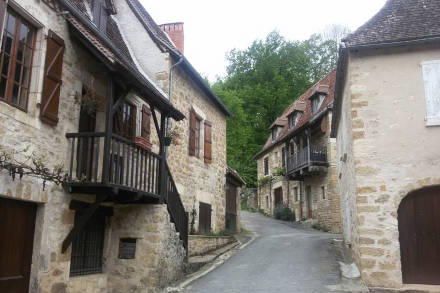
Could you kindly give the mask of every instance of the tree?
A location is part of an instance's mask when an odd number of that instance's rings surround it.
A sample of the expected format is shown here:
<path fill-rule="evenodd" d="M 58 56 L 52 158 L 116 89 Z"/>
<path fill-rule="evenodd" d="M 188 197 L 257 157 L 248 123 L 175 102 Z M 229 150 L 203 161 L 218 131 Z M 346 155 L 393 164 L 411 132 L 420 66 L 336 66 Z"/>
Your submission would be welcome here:
<path fill-rule="evenodd" d="M 336 61 L 333 53 L 338 51 L 333 41 L 325 40 L 319 35 L 314 35 L 306 41 L 286 41 L 277 31 L 268 34 L 265 40 L 256 40 L 245 50 L 232 49 L 227 56 L 228 65 L 226 78 L 215 81 L 212 87 L 214 91 L 231 111 L 233 115 L 228 119 L 227 130 L 227 149 L 228 165 L 237 170 L 250 186 L 255 186 L 257 181 L 255 154 L 259 152 L 266 141 L 269 133 L 268 128 L 284 109 L 310 87 L 312 83 L 323 76 L 335 66 Z"/>

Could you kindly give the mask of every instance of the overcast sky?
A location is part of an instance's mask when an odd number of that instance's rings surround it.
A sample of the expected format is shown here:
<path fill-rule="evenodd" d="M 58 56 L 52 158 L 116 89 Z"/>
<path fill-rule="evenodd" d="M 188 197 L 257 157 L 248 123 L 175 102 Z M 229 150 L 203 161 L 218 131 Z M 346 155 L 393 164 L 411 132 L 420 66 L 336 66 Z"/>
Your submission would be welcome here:
<path fill-rule="evenodd" d="M 278 30 L 280 34 L 290 40 L 305 40 L 312 34 L 320 31 L 328 25 L 336 23 L 346 25 L 353 31 L 376 13 L 384 4 L 386 0 L 265 0 L 170 0 L 140 0 L 156 22 L 159 24 L 163 23 L 183 21 L 185 25 L 185 55 L 197 70 L 212 81 L 218 76 L 224 76 L 227 63 L 225 59 L 225 53 L 234 48 L 245 49 L 256 39 L 264 39 L 267 34 L 274 30 Z"/>

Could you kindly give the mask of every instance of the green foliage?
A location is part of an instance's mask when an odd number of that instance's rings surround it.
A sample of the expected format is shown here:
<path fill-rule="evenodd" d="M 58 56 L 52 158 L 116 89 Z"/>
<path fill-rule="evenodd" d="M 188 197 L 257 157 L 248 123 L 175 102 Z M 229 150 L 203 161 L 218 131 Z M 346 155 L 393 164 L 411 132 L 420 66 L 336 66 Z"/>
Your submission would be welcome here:
<path fill-rule="evenodd" d="M 295 216 L 293 212 L 285 205 L 283 204 L 278 204 L 274 209 L 274 215 L 275 219 L 277 219 L 285 221 L 293 221 L 295 220 Z"/>
<path fill-rule="evenodd" d="M 316 230 L 319 230 L 325 232 L 329 232 L 329 229 L 325 226 L 320 225 L 319 223 L 316 223 L 312 225 L 312 228 Z"/>
<path fill-rule="evenodd" d="M 284 167 L 280 167 L 278 168 L 273 172 L 273 176 L 285 176 L 286 170 Z"/>
<path fill-rule="evenodd" d="M 226 78 L 218 80 L 212 85 L 212 89 L 232 112 L 227 125 L 227 164 L 238 171 L 250 187 L 257 185 L 256 161 L 254 157 L 266 142 L 269 132 L 268 128 L 287 106 L 295 100 L 317 80 L 322 77 L 336 65 L 337 47 L 334 41 L 325 41 L 318 34 L 303 42 L 286 40 L 277 32 L 272 32 L 263 40 L 256 40 L 245 50 L 232 49 L 227 55 L 228 65 Z"/>
<path fill-rule="evenodd" d="M 195 219 L 197 215 L 196 208 L 195 210 L 194 206 L 191 212 L 191 217 L 190 230 L 190 234 L 194 235 L 196 231 L 195 230 Z"/>
<path fill-rule="evenodd" d="M 261 186 L 266 184 L 272 180 L 272 176 L 267 176 L 260 178 L 258 181 L 258 186 Z"/>

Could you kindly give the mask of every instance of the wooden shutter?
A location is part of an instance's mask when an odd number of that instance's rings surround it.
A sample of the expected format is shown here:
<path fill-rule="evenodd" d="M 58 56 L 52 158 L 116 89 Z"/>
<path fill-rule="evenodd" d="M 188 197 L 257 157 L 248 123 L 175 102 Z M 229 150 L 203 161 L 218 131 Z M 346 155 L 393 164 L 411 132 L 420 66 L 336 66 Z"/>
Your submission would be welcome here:
<path fill-rule="evenodd" d="M 7 8 L 6 0 L 0 0 L 0 45 L 3 37 L 3 25 L 4 25 Z"/>
<path fill-rule="evenodd" d="M 440 125 L 440 65 L 440 61 L 428 61 L 422 63 L 422 68 L 424 83 L 425 92 L 426 112 L 426 125 Z"/>
<path fill-rule="evenodd" d="M 191 110 L 190 117 L 190 125 L 189 144 L 189 155 L 194 156 L 195 156 L 195 138 L 196 120 L 196 115 L 193 110 L 192 112 Z"/>
<path fill-rule="evenodd" d="M 64 40 L 50 30 L 47 39 L 47 47 L 45 65 L 45 74 L 43 84 L 42 98 L 41 102 L 40 115 L 41 120 L 52 125 L 56 125 L 58 121 L 58 111 L 59 107 L 60 91 L 62 83 L 62 72 L 63 58 L 65 47 Z"/>
<path fill-rule="evenodd" d="M 285 147 L 282 147 L 282 167 L 285 167 L 286 156 Z"/>
<path fill-rule="evenodd" d="M 204 162 L 207 163 L 211 163 L 212 161 L 212 126 L 210 122 L 206 121 L 205 123 L 204 142 Z"/>
<path fill-rule="evenodd" d="M 143 105 L 142 110 L 142 122 L 141 133 L 141 137 L 145 138 L 149 143 L 150 139 L 150 130 L 151 112 L 149 108 L 145 105 Z"/>

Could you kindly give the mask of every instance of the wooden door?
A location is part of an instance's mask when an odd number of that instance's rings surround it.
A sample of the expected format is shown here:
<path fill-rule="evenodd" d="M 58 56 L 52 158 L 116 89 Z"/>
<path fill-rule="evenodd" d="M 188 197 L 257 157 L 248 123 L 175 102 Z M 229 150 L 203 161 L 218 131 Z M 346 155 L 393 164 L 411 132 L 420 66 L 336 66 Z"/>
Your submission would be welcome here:
<path fill-rule="evenodd" d="M 281 187 L 279 188 L 278 188 L 274 190 L 275 200 L 275 207 L 283 203 L 283 192 Z"/>
<path fill-rule="evenodd" d="M 212 232 L 211 231 L 211 213 L 212 209 L 210 204 L 208 204 L 200 202 L 199 205 L 199 232 L 203 234 Z"/>
<path fill-rule="evenodd" d="M 313 218 L 312 203 L 312 197 L 311 186 L 307 186 L 306 188 L 306 192 L 307 210 L 307 217 L 309 218 Z"/>
<path fill-rule="evenodd" d="M 36 209 L 36 205 L 32 203 L 21 201 L 0 198 L 0 292 L 23 293 L 28 292 L 30 272 L 31 270 L 32 255 L 34 232 Z"/>
<path fill-rule="evenodd" d="M 232 182 L 227 182 L 226 189 L 226 209 L 225 222 L 226 230 L 234 232 L 237 230 L 237 186 L 231 183 Z"/>
<path fill-rule="evenodd" d="M 399 238 L 400 242 L 401 254 L 402 273 L 403 283 L 410 284 L 427 284 L 440 285 L 440 187 L 429 187 L 410 193 L 407 197 L 403 199 L 399 207 L 398 214 Z"/>

